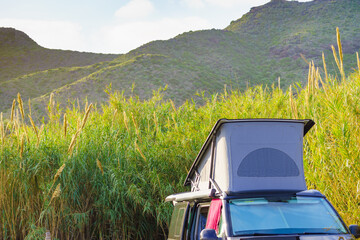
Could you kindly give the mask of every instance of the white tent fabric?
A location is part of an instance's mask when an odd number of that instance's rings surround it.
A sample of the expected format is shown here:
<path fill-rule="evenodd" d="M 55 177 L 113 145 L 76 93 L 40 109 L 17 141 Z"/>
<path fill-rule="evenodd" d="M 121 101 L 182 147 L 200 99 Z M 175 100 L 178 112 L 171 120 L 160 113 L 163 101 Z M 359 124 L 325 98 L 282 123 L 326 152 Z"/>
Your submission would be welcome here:
<path fill-rule="evenodd" d="M 192 191 L 206 190 L 210 187 L 209 183 L 210 177 L 215 181 L 222 191 L 229 192 L 266 191 L 301 191 L 307 189 L 305 181 L 303 166 L 303 143 L 304 127 L 310 120 L 297 120 L 257 119 L 255 120 L 222 120 L 221 124 L 216 124 L 208 138 L 189 173 L 188 177 L 192 185 Z M 311 120 L 310 129 L 313 124 Z M 212 152 L 212 145 L 214 145 L 214 149 Z M 214 144 L 209 143 L 214 140 Z"/>

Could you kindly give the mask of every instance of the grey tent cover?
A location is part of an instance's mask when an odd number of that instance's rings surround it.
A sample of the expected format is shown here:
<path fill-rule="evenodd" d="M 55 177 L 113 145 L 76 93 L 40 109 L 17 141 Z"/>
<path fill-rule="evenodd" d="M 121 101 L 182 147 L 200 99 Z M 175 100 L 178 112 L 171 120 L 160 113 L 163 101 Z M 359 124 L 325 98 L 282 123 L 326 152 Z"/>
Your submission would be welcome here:
<path fill-rule="evenodd" d="M 216 182 L 222 191 L 233 192 L 255 191 L 268 190 L 280 190 L 299 191 L 306 190 L 306 186 L 303 167 L 303 137 L 306 133 L 315 123 L 311 120 L 256 119 L 232 120 L 220 119 L 215 125 L 189 172 L 185 185 L 191 183 L 192 187 L 192 191 L 204 190 L 210 187 L 209 183 L 210 177 Z"/>

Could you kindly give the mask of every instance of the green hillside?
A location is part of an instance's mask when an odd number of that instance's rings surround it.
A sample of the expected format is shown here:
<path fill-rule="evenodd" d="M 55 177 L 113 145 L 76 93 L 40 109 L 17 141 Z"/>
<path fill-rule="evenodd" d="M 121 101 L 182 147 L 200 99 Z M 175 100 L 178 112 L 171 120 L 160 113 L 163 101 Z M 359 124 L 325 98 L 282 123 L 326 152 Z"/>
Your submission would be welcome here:
<path fill-rule="evenodd" d="M 23 93 L 26 98 L 35 98 L 76 80 L 90 74 L 96 70 L 90 70 L 87 65 L 95 64 L 95 69 L 97 63 L 104 64 L 103 62 L 112 60 L 120 55 L 112 54 L 99 54 L 59 50 L 46 49 L 40 46 L 24 33 L 11 28 L 0 28 L 0 112 L 8 109 L 11 104 L 13 98 L 19 92 Z"/>
<path fill-rule="evenodd" d="M 19 76 L 0 84 L 1 111 L 9 111 L 15 94 L 19 91 L 25 99 L 32 98 L 35 105 L 40 109 L 45 106 L 49 95 L 53 92 L 57 100 L 63 104 L 76 98 L 87 99 L 92 102 L 102 102 L 109 98 L 103 90 L 111 84 L 114 90 L 124 91 L 125 96 L 136 95 L 143 99 L 151 97 L 153 91 L 166 86 L 165 97 L 173 99 L 178 105 L 190 98 L 202 101 L 193 94 L 205 91 L 206 95 L 224 90 L 224 84 L 233 89 L 242 89 L 259 84 L 270 85 L 280 80 L 282 87 L 286 87 L 293 83 L 305 78 L 308 67 L 307 61 L 314 60 L 317 65 L 321 65 L 321 55 L 323 51 L 327 60 L 329 74 L 340 75 L 336 70 L 331 51 L 331 45 L 336 45 L 335 29 L 339 26 L 342 36 L 345 66 L 348 72 L 355 67 L 355 53 L 360 47 L 360 26 L 356 23 L 360 22 L 360 0 L 318 0 L 300 3 L 295 1 L 273 0 L 267 4 L 254 8 L 241 18 L 233 22 L 223 30 L 208 30 L 184 33 L 166 41 L 154 41 L 140 47 L 109 62 L 90 65 L 84 62 L 82 67 L 62 67 L 43 72 L 37 72 Z M 31 86 L 38 86 L 35 92 Z"/>
<path fill-rule="evenodd" d="M 84 66 L 99 62 L 112 60 L 119 55 L 111 54 L 98 54 L 81 52 L 47 49 L 40 46 L 23 32 L 10 28 L 4 28 L 0 27 L 0 83 L 4 82 L 9 80 L 26 74 L 49 69 L 61 67 Z"/>

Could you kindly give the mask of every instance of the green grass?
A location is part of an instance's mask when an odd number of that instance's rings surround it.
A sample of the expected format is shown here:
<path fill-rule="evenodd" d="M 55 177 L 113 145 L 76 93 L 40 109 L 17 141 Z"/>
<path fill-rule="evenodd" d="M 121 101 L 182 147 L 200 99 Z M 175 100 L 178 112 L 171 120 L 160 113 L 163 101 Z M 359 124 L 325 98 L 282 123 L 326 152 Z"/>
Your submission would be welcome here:
<path fill-rule="evenodd" d="M 0 239 L 43 239 L 46 230 L 50 231 L 54 239 L 161 239 L 165 237 L 172 207 L 170 203 L 164 203 L 164 198 L 169 194 L 187 190 L 182 185 L 187 172 L 213 125 L 220 118 L 281 118 L 312 119 L 318 124 L 305 136 L 304 155 L 305 174 L 308 187 L 317 189 L 326 195 L 348 224 L 360 222 L 360 211 L 358 205 L 360 198 L 360 117 L 360 69 L 341 81 L 330 75 L 327 81 L 316 74 L 316 68 L 312 66 L 306 87 L 296 84 L 284 91 L 275 86 L 269 87 L 259 85 L 243 91 L 225 89 L 222 93 L 203 98 L 205 104 L 200 106 L 189 100 L 177 108 L 172 101 L 163 99 L 163 90 L 155 91 L 152 98 L 143 101 L 138 96 L 126 97 L 121 93 L 108 91 L 109 101 L 100 106 L 84 105 L 74 102 L 66 109 L 58 108 L 51 95 L 47 111 L 49 120 L 39 125 L 25 124 L 33 118 L 28 110 L 22 118 L 21 98 L 17 98 L 17 104 L 14 109 L 13 119 L 0 117 Z"/>

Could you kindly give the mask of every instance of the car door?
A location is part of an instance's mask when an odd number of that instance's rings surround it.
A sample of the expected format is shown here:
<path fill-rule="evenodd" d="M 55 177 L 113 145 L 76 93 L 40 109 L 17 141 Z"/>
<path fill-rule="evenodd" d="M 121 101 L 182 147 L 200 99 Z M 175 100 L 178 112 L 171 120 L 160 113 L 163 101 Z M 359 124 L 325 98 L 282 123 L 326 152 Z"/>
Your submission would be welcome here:
<path fill-rule="evenodd" d="M 188 219 L 189 206 L 189 202 L 179 202 L 174 205 L 174 208 L 170 224 L 168 240 L 184 240 L 186 235 L 185 232 L 186 227 Z"/>
<path fill-rule="evenodd" d="M 191 222 L 191 227 L 190 240 L 199 240 L 201 231 L 205 228 L 207 220 L 208 213 L 209 211 L 210 203 L 201 203 L 194 206 L 196 207 L 193 215 L 193 219 Z"/>

